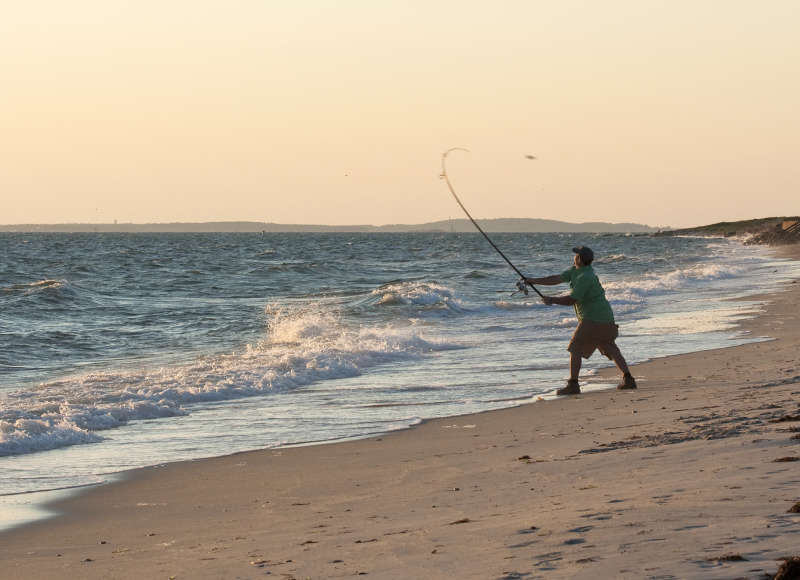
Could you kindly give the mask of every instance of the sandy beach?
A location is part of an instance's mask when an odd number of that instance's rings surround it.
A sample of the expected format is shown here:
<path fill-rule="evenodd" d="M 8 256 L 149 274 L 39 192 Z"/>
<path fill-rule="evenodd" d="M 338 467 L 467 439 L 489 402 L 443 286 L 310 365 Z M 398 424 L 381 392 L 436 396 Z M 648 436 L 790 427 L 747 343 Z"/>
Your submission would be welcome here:
<path fill-rule="evenodd" d="M 136 470 L 122 481 L 86 491 L 55 506 L 60 516 L 0 535 L 2 578 L 193 578 L 435 578 L 761 578 L 774 575 L 785 558 L 800 555 L 800 327 L 800 281 L 780 293 L 758 298 L 766 303 L 763 314 L 743 324 L 743 331 L 766 340 L 741 346 L 658 359 L 634 367 L 640 387 L 637 391 L 604 390 L 502 410 L 429 421 L 415 428 L 360 441 L 247 453 Z M 800 258 L 800 247 L 781 250 Z"/>

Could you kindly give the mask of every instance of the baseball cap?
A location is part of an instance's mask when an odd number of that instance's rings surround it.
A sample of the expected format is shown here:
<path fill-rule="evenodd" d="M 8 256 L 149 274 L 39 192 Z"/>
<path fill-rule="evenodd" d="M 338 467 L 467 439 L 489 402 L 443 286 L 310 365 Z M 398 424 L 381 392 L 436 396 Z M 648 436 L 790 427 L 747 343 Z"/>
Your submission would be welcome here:
<path fill-rule="evenodd" d="M 594 253 L 589 247 L 585 246 L 578 246 L 574 247 L 572 251 L 580 256 L 583 263 L 587 265 L 593 261 L 594 257 Z"/>

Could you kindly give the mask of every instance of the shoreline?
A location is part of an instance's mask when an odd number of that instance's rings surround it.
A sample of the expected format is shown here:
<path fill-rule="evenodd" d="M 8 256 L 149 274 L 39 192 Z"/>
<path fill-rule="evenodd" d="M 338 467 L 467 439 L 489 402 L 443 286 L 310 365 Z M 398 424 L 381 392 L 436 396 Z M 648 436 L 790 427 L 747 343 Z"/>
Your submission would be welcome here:
<path fill-rule="evenodd" d="M 785 291 L 763 297 L 769 301 L 762 313 L 739 324 L 746 332 L 772 340 L 654 359 L 633 367 L 641 389 L 623 393 L 610 389 L 473 414 L 428 420 L 406 429 L 363 439 L 253 451 L 127 471 L 115 482 L 88 488 L 47 507 L 60 509 L 62 515 L 2 532 L 4 561 L 21 578 L 69 576 L 131 578 L 145 576 L 187 578 L 263 577 L 266 572 L 292 577 L 334 577 L 366 572 L 372 577 L 535 577 L 644 576 L 671 573 L 679 577 L 719 577 L 774 572 L 800 536 L 800 515 L 785 514 L 797 497 L 800 462 L 773 460 L 800 456 L 800 442 L 780 430 L 800 423 L 770 424 L 770 420 L 796 415 L 800 373 L 795 356 L 800 339 L 794 305 L 800 297 L 800 284 L 789 284 Z M 782 530 L 780 534 L 749 532 L 747 526 Z M 782 257 L 800 258 L 798 248 L 791 247 Z M 601 369 L 597 376 L 615 375 L 615 369 Z M 673 420 L 670 413 L 696 412 Z M 738 473 L 727 464 L 746 465 Z M 705 466 L 690 473 L 688 464 Z M 744 559 L 725 558 L 734 552 Z"/>

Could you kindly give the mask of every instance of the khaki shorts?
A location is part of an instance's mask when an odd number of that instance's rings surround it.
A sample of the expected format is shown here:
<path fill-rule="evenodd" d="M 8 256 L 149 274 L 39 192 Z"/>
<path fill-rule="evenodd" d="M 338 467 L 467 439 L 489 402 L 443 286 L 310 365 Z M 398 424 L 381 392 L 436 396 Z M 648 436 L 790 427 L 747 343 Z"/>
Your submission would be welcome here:
<path fill-rule="evenodd" d="M 602 323 L 585 320 L 579 323 L 567 348 L 572 353 L 576 353 L 587 359 L 593 354 L 596 349 L 600 351 L 603 355 L 610 359 L 609 348 L 615 346 L 615 340 L 618 336 L 618 325 L 613 323 Z"/>

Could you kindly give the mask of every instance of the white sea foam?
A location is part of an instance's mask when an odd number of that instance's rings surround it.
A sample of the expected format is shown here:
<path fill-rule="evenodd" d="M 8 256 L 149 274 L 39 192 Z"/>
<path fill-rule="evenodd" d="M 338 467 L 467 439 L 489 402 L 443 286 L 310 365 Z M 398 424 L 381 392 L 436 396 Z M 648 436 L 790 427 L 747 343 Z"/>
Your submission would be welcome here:
<path fill-rule="evenodd" d="M 35 282 L 23 284 L 16 284 L 1 288 L 0 291 L 8 293 L 14 293 L 19 292 L 25 294 L 27 294 L 48 289 L 58 289 L 66 287 L 66 282 L 62 280 L 44 279 Z"/>
<path fill-rule="evenodd" d="M 743 268 L 729 265 L 711 264 L 704 264 L 682 269 L 678 269 L 662 274 L 648 274 L 614 282 L 603 282 L 608 299 L 613 303 L 624 304 L 635 304 L 644 302 L 647 296 L 658 295 L 701 282 L 731 278 L 741 274 Z"/>
<path fill-rule="evenodd" d="M 461 300 L 456 297 L 453 290 L 445 286 L 430 282 L 398 282 L 382 286 L 372 291 L 372 296 L 376 298 L 379 305 L 406 305 L 425 308 L 458 311 L 464 310 Z"/>
<path fill-rule="evenodd" d="M 267 310 L 270 320 L 266 337 L 243 352 L 203 358 L 190 364 L 149 371 L 92 373 L 40 385 L 35 391 L 13 393 L 0 400 L 0 456 L 24 453 L 102 440 L 97 432 L 121 426 L 130 421 L 175 416 L 188 413 L 191 404 L 243 398 L 294 389 L 319 381 L 357 376 L 365 369 L 389 362 L 419 357 L 431 352 L 456 347 L 440 340 L 424 337 L 418 327 L 346 327 L 334 311 L 269 306 Z"/>
<path fill-rule="evenodd" d="M 0 456 L 21 454 L 58 448 L 78 444 L 99 442 L 102 438 L 66 421 L 53 420 L 50 416 L 40 419 L 27 419 L 23 418 L 12 421 L 0 420 Z"/>
<path fill-rule="evenodd" d="M 632 259 L 624 254 L 609 254 L 609 255 L 598 257 L 593 263 L 600 264 L 605 264 L 621 262 L 627 260 Z"/>
<path fill-rule="evenodd" d="M 535 304 L 524 300 L 518 301 L 499 300 L 494 302 L 494 306 L 499 309 L 506 310 L 524 310 L 531 309 Z"/>

